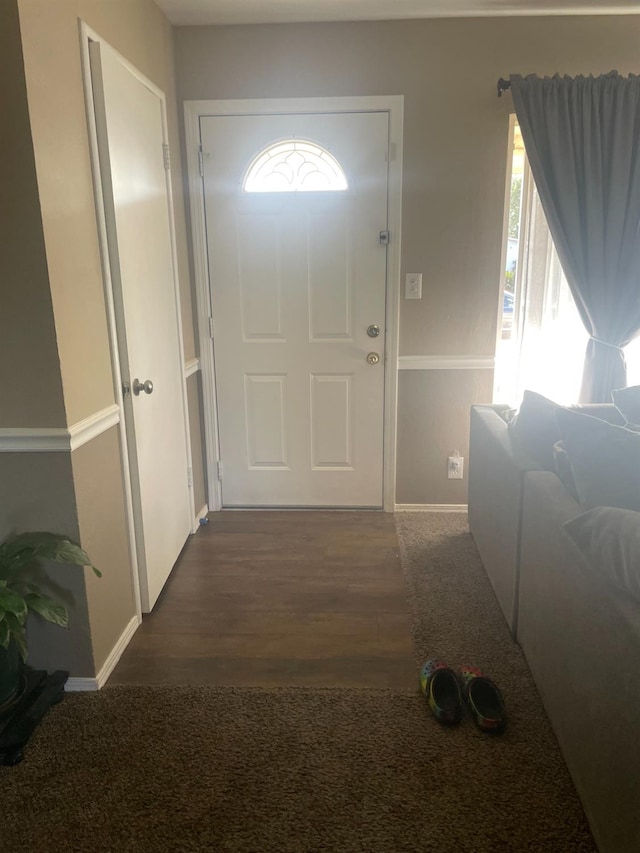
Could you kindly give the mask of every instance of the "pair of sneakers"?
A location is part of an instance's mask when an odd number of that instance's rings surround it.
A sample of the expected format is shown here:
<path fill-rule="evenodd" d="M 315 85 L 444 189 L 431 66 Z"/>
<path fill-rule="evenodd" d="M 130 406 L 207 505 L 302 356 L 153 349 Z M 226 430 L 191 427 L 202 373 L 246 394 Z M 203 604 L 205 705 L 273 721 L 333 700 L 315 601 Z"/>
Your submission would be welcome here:
<path fill-rule="evenodd" d="M 420 673 L 420 682 L 421 688 L 434 715 L 443 724 L 458 724 L 462 717 L 463 698 L 477 726 L 483 731 L 497 734 L 504 731 L 506 724 L 506 716 L 503 698 L 498 688 L 493 681 L 482 673 L 477 667 L 465 665 L 457 672 L 446 663 L 437 659 L 430 659 L 422 667 Z"/>

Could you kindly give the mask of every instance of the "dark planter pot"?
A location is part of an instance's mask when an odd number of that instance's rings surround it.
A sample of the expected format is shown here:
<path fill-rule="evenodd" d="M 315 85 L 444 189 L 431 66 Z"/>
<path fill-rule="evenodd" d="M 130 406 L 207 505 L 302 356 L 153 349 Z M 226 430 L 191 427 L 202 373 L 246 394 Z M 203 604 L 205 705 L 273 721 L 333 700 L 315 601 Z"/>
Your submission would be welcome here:
<path fill-rule="evenodd" d="M 21 688 L 21 661 L 17 644 L 11 640 L 7 649 L 0 647 L 0 714 L 11 706 L 17 698 Z"/>

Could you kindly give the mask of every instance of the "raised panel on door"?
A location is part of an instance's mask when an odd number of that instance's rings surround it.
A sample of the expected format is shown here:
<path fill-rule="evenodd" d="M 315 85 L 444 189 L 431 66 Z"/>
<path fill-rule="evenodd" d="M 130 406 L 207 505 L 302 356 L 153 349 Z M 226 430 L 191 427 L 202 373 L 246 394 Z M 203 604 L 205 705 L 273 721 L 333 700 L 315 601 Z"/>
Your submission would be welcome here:
<path fill-rule="evenodd" d="M 247 429 L 246 435 L 247 443 L 247 460 L 249 469 L 289 469 L 288 463 L 286 423 L 287 388 L 287 377 L 283 375 L 245 374 L 245 414 Z"/>
<path fill-rule="evenodd" d="M 353 247 L 350 239 L 349 216 L 346 210 L 332 213 L 311 213 L 307 219 L 308 272 L 309 286 L 309 325 L 311 341 L 351 341 L 353 336 L 352 324 L 353 320 Z"/>
<path fill-rule="evenodd" d="M 388 113 L 338 113 L 266 116 L 223 116 L 201 118 L 208 258 L 210 272 L 220 449 L 223 466 L 222 492 L 223 506 L 382 506 L 386 250 L 377 237 L 387 224 Z M 331 153 L 345 170 L 349 188 L 339 192 L 245 193 L 242 180 L 257 154 L 272 142 L 292 137 L 311 140 Z M 374 341 L 365 332 L 370 324 L 379 324 L 383 334 Z M 381 354 L 377 366 L 366 362 L 371 349 Z"/>
<path fill-rule="evenodd" d="M 326 470 L 333 469 L 353 470 L 354 464 L 353 431 L 353 396 L 352 389 L 353 375 L 316 375 L 311 376 L 311 403 L 310 438 L 312 453 L 311 465 L 314 470 L 322 469 Z"/>
<path fill-rule="evenodd" d="M 248 342 L 283 341 L 280 242 L 280 224 L 277 216 L 265 214 L 246 214 L 238 217 L 236 222 L 238 253 L 238 272 L 242 333 L 243 340 Z"/>

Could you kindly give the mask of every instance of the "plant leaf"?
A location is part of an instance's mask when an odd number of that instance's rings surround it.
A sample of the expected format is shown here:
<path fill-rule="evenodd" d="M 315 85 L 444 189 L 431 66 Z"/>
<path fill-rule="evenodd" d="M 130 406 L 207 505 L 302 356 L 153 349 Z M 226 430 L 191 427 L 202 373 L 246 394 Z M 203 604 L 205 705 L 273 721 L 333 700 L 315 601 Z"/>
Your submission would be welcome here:
<path fill-rule="evenodd" d="M 19 620 L 14 614 L 8 613 L 6 615 L 6 620 L 9 630 L 9 637 L 14 640 L 18 645 L 22 659 L 26 661 L 27 656 L 26 637 L 26 633 L 23 621 Z"/>
<path fill-rule="evenodd" d="M 0 647 L 7 649 L 10 641 L 11 635 L 8 623 L 4 618 L 0 622 Z"/>
<path fill-rule="evenodd" d="M 0 588 L 0 611 L 4 611 L 7 613 L 12 613 L 19 617 L 26 617 L 27 611 L 27 606 L 24 598 L 17 593 L 6 587 Z"/>
<path fill-rule="evenodd" d="M 31 593 L 24 597 L 28 609 L 34 611 L 48 621 L 65 628 L 68 628 L 68 614 L 66 608 L 62 605 L 57 603 L 47 596 Z"/>
<path fill-rule="evenodd" d="M 5 620 L 7 623 L 11 632 L 19 632 L 24 631 L 24 619 L 19 619 L 15 614 L 9 613 L 5 613 Z"/>
<path fill-rule="evenodd" d="M 13 573 L 38 558 L 46 559 L 58 562 L 91 567 L 98 577 L 102 575 L 92 563 L 88 555 L 77 543 L 65 536 L 46 532 L 27 532 L 9 537 L 0 547 L 0 570 L 2 574 Z"/>

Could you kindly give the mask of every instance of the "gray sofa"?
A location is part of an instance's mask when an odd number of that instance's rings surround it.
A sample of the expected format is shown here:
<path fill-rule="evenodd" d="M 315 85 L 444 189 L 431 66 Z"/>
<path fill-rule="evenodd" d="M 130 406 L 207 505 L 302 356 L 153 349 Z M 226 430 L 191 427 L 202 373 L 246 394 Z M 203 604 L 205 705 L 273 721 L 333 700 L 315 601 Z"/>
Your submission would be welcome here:
<path fill-rule="evenodd" d="M 508 410 L 507 406 L 476 405 L 471 408 L 468 490 L 468 510 L 469 526 L 504 616 L 515 637 L 517 632 L 522 493 L 525 472 L 540 468 L 533 459 L 515 451 L 510 440 L 507 421 L 503 417 Z"/>
<path fill-rule="evenodd" d="M 525 655 L 601 853 L 629 853 L 640 850 L 640 555 L 640 511 L 590 509 L 581 504 L 554 472 L 545 469 L 545 461 L 514 445 L 502 406 L 474 406 L 471 413 L 471 441 L 469 457 L 469 525 L 507 624 Z M 624 421 L 612 405 L 578 410 L 618 424 Z M 620 525 L 607 537 L 593 536 L 594 523 L 611 518 Z M 626 549 L 625 575 L 614 565 L 606 549 Z"/>

